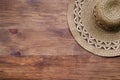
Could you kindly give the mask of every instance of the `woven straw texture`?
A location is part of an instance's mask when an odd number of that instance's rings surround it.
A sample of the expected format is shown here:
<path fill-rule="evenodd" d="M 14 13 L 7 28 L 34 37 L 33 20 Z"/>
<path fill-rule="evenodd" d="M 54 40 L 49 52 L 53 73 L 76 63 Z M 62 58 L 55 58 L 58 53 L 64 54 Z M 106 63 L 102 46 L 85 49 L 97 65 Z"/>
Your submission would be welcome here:
<path fill-rule="evenodd" d="M 99 27 L 98 26 L 96 23 L 96 19 L 95 16 L 96 14 L 94 13 L 96 5 L 97 4 L 99 0 L 69 0 L 68 15 L 68 21 L 70 29 L 74 37 L 79 44 L 84 48 L 94 54 L 101 56 L 107 57 L 111 57 L 120 56 L 120 32 L 110 32 L 106 31 Z M 110 0 L 112 1 L 114 0 Z"/>

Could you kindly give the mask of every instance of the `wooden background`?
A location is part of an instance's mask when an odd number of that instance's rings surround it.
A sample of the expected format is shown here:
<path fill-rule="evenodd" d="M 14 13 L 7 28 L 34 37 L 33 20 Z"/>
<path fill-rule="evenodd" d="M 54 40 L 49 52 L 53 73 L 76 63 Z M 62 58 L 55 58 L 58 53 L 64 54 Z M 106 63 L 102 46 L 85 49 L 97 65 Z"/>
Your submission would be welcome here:
<path fill-rule="evenodd" d="M 73 38 L 69 30 L 67 22 L 67 14 L 68 0 L 0 0 L 0 45 L 1 43 L 0 50 L 0 80 L 120 80 L 120 62 L 119 57 L 113 58 L 105 58 L 96 56 L 92 54 L 91 54 L 79 46 Z"/>

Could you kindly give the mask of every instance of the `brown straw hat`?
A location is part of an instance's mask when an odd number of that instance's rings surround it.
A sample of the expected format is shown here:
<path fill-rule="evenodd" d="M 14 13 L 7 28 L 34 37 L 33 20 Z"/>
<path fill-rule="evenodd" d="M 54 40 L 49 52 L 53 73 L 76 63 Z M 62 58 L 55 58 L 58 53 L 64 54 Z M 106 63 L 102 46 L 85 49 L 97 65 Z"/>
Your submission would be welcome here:
<path fill-rule="evenodd" d="M 69 26 L 72 33 L 74 37 L 81 46 L 87 50 L 95 54 L 100 56 L 109 57 L 120 56 L 120 0 L 69 0 L 68 20 Z"/>

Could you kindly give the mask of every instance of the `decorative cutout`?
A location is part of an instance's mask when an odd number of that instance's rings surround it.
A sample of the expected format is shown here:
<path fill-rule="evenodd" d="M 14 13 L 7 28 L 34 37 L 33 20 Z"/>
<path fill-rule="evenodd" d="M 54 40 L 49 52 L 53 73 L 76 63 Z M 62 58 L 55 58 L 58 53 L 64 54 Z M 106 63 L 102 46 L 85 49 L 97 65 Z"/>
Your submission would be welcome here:
<path fill-rule="evenodd" d="M 116 50 L 120 48 L 120 41 L 119 40 L 115 41 L 108 41 L 108 42 L 97 40 L 99 39 L 96 39 L 89 34 L 91 33 L 87 32 L 88 31 L 84 28 L 86 27 L 82 24 L 81 13 L 82 6 L 84 2 L 84 0 L 75 0 L 74 13 L 74 22 L 76 26 L 77 30 L 80 34 L 81 37 L 86 41 L 87 41 L 88 44 L 92 45 L 97 48 L 107 50 Z"/>

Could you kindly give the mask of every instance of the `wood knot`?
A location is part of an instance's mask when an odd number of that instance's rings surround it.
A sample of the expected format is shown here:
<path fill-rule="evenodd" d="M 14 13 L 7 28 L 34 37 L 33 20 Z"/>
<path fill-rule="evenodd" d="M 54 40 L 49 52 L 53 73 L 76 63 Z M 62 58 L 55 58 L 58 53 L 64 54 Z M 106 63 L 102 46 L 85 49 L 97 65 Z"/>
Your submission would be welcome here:
<path fill-rule="evenodd" d="M 18 33 L 18 29 L 9 29 L 9 32 L 13 34 L 17 34 Z"/>
<path fill-rule="evenodd" d="M 21 52 L 17 51 L 15 53 L 14 51 L 11 55 L 18 57 L 21 57 L 22 56 Z"/>

